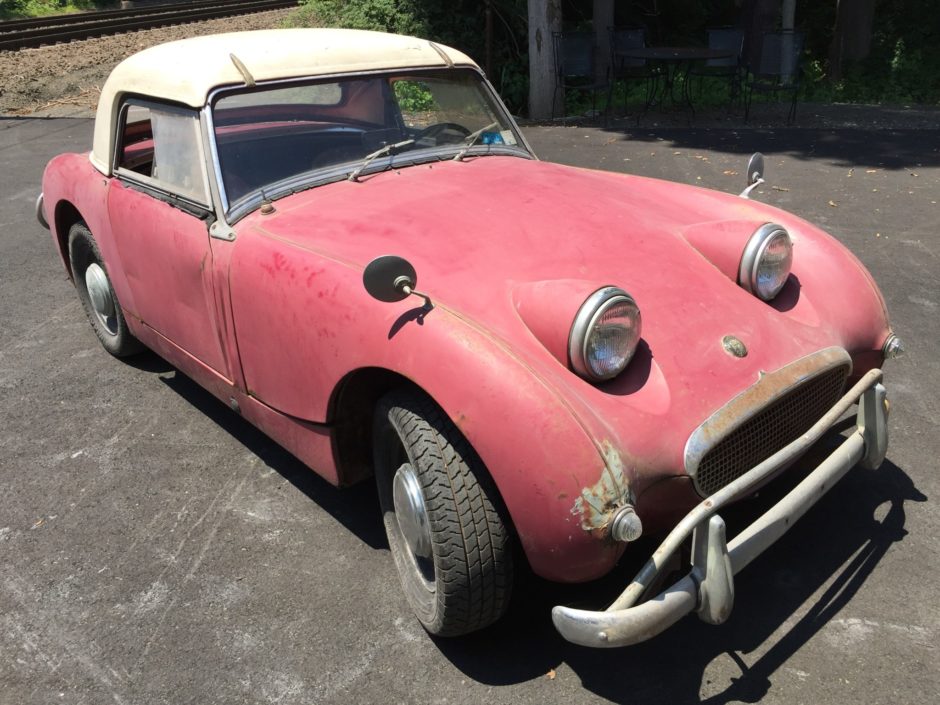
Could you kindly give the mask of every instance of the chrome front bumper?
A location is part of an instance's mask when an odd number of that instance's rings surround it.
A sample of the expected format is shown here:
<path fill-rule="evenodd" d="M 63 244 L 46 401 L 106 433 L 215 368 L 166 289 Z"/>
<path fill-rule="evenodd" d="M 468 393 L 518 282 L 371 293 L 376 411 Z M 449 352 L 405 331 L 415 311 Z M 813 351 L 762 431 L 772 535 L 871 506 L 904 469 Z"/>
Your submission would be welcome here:
<path fill-rule="evenodd" d="M 734 576 L 775 542 L 849 470 L 857 464 L 874 469 L 883 461 L 887 448 L 887 401 L 880 368 L 868 372 L 805 434 L 700 503 L 681 520 L 619 597 L 604 611 L 589 611 L 557 606 L 553 609 L 553 622 L 560 633 L 570 642 L 593 647 L 614 647 L 640 643 L 658 634 L 694 610 L 706 623 L 721 624 L 729 617 L 734 601 Z M 717 513 L 728 504 L 755 491 L 784 466 L 798 458 L 845 414 L 858 401 L 857 427 L 831 455 L 780 501 L 728 543 L 725 536 L 725 523 Z M 692 568 L 686 576 L 653 598 L 637 604 L 690 534 L 692 538 Z"/>

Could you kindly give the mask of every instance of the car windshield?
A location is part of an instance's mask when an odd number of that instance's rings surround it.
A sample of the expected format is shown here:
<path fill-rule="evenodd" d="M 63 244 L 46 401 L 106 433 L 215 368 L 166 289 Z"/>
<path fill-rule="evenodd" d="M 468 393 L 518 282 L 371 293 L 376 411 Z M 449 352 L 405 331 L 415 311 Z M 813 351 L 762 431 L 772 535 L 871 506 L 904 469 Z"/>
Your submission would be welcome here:
<path fill-rule="evenodd" d="M 354 77 L 313 83 L 276 84 L 222 95 L 214 102 L 213 117 L 217 154 L 227 202 L 233 204 L 254 194 L 275 197 L 290 183 L 290 191 L 309 183 L 388 166 L 389 158 L 405 162 L 481 153 L 527 152 L 513 124 L 475 71 L 453 69 L 445 70 Z"/>

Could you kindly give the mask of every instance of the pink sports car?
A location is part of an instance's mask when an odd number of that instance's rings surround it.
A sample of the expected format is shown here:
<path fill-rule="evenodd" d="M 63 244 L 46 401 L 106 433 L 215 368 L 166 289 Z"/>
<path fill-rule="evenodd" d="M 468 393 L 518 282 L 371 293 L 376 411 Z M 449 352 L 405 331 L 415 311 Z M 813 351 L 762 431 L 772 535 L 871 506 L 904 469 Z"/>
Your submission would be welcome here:
<path fill-rule="evenodd" d="M 390 547 L 406 596 L 420 622 L 434 635 L 457 635 L 484 627 L 505 613 L 516 572 L 524 566 L 550 581 L 582 582 L 605 575 L 642 534 L 662 534 L 663 543 L 615 602 L 599 612 L 556 606 L 553 621 L 565 638 L 589 646 L 618 646 L 648 639 L 691 611 L 710 623 L 724 622 L 733 607 L 734 575 L 770 545 L 851 467 L 880 465 L 886 452 L 886 400 L 880 365 L 901 350 L 877 287 L 860 262 L 835 239 L 793 215 L 747 200 L 764 167 L 758 154 L 748 164 L 749 188 L 739 196 L 633 176 L 577 169 L 539 161 L 477 65 L 462 52 L 421 39 L 360 31 L 313 29 L 224 34 L 174 42 L 142 51 L 116 67 L 101 92 L 91 153 L 58 155 L 46 168 L 36 215 L 49 228 L 98 339 L 117 358 L 149 347 L 337 486 L 375 476 Z M 835 451 L 758 520 L 728 541 L 720 511 L 781 474 L 850 410 L 858 420 Z M 662 578 L 683 545 L 692 545 L 689 573 L 670 585 Z"/>

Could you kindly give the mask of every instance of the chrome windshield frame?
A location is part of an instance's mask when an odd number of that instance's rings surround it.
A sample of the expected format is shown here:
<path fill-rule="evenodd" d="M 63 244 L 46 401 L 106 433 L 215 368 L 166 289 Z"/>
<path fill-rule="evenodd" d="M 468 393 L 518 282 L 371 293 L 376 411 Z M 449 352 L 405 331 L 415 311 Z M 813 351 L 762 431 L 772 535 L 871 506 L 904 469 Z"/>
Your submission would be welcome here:
<path fill-rule="evenodd" d="M 259 208 L 265 199 L 275 200 L 297 192 L 344 180 L 359 162 L 351 161 L 300 173 L 255 190 L 233 203 L 229 200 L 222 174 L 214 117 L 214 107 L 218 100 L 230 94 L 245 92 L 246 86 L 240 83 L 216 87 L 209 95 L 202 111 L 208 137 L 208 148 L 212 169 L 210 188 L 219 199 L 218 212 L 230 226 Z M 467 156 L 500 155 L 538 159 L 513 117 L 482 71 L 474 66 L 458 66 L 452 67 L 427 66 L 423 67 L 396 68 L 392 67 L 374 71 L 347 72 L 259 82 L 251 87 L 251 91 L 352 79 L 387 76 L 419 75 L 432 73 L 471 72 L 477 76 L 490 104 L 498 113 L 497 117 L 510 127 L 517 141 L 517 145 L 475 145 L 467 151 Z M 362 174 L 366 175 L 394 167 L 400 167 L 450 159 L 463 148 L 459 143 L 445 146 L 411 150 L 401 154 L 375 160 Z"/>

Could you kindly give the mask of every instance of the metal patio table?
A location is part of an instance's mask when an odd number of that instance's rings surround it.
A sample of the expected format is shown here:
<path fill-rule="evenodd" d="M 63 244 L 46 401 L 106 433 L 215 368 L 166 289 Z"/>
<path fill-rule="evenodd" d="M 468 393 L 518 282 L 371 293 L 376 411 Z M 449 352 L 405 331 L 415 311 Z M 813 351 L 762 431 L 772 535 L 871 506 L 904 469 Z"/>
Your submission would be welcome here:
<path fill-rule="evenodd" d="M 638 47 L 619 50 L 614 52 L 615 59 L 622 63 L 626 59 L 643 59 L 662 68 L 663 83 L 661 89 L 654 86 L 651 96 L 643 111 L 645 113 L 654 105 L 662 106 L 665 102 L 667 95 L 673 104 L 680 103 L 695 116 L 687 79 L 689 70 L 694 62 L 728 58 L 735 55 L 734 50 L 703 47 Z M 682 76 L 682 93 L 678 101 L 674 92 L 677 79 Z"/>

